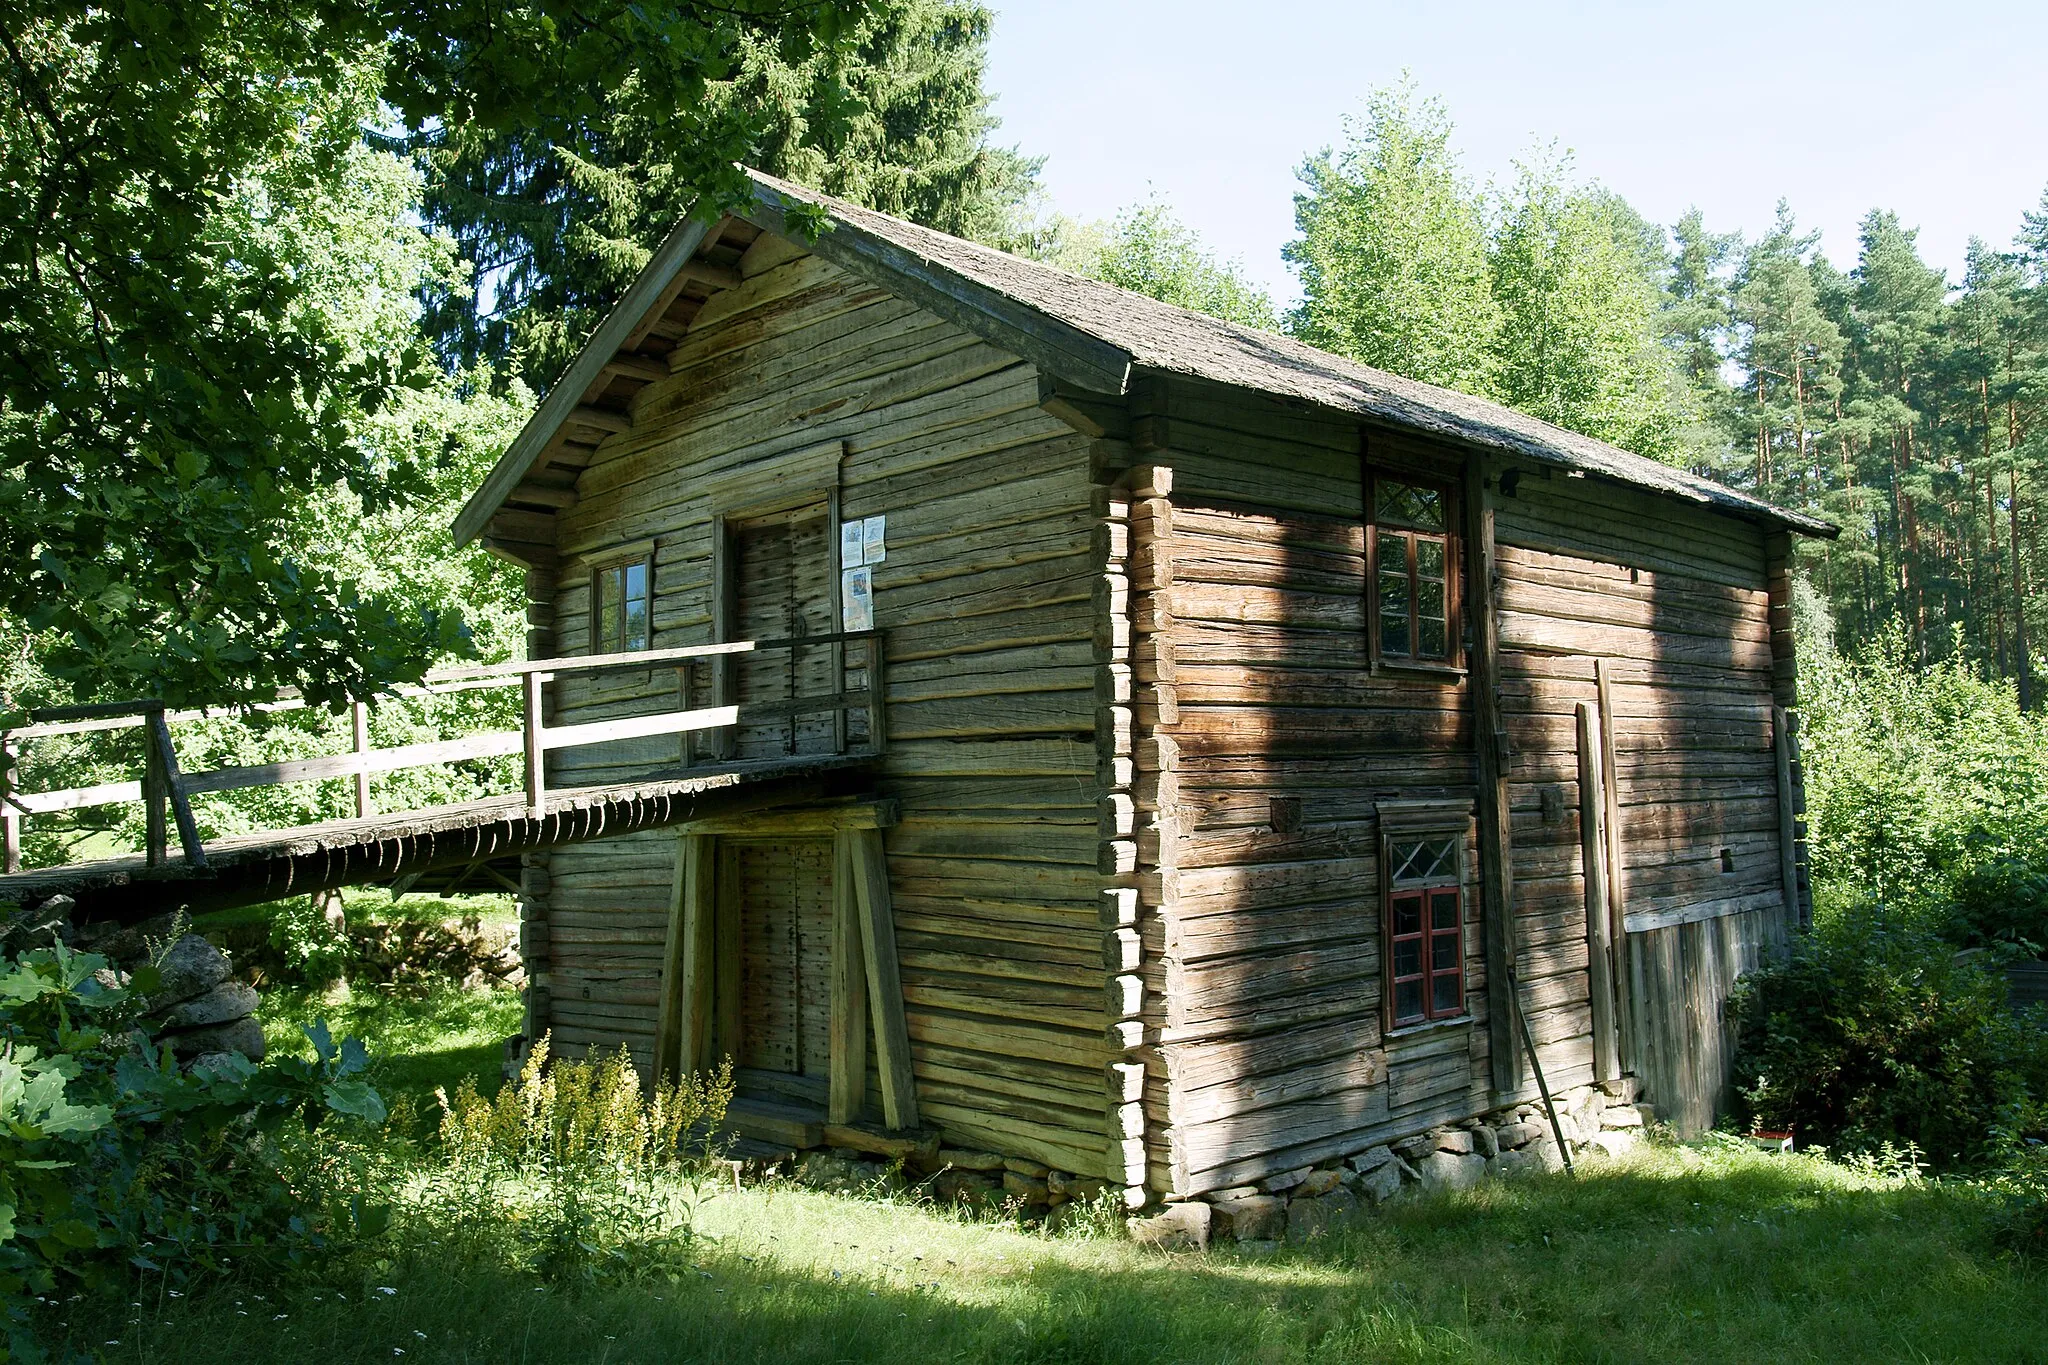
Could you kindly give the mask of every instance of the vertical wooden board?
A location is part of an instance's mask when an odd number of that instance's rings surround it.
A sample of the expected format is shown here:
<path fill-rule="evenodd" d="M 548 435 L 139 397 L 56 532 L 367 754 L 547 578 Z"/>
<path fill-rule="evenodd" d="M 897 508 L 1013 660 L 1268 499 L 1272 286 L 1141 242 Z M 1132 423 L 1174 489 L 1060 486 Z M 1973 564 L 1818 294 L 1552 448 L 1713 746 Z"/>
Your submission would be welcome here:
<path fill-rule="evenodd" d="M 1606 863 L 1605 878 L 1608 900 L 1609 936 L 1622 947 L 1622 956 L 1626 959 L 1627 934 L 1625 928 L 1626 885 L 1623 856 L 1623 836 L 1620 820 L 1620 778 L 1614 738 L 1614 706 L 1610 660 L 1602 657 L 1595 662 L 1597 709 L 1600 732 L 1601 786 L 1600 791 L 1606 835 L 1605 850 Z M 1624 1070 L 1641 1073 L 1641 1061 L 1637 1034 L 1640 1024 L 1631 994 L 1634 986 L 1633 974 L 1625 970 L 1617 979 L 1619 1027 L 1619 1064 Z"/>
<path fill-rule="evenodd" d="M 1618 1076 L 1615 975 L 1607 881 L 1605 791 L 1600 732 L 1596 704 L 1583 702 L 1577 705 L 1581 848 L 1588 944 L 1588 984 L 1591 1007 L 1594 1077 L 1602 1082 Z"/>
<path fill-rule="evenodd" d="M 679 836 L 675 843 L 671 901 L 662 961 L 660 993 L 657 1008 L 654 1058 L 656 1078 L 668 1077 L 686 1070 L 681 1041 L 687 1000 L 686 962 L 689 925 L 686 876 L 688 860 L 685 851 L 687 836 Z"/>
<path fill-rule="evenodd" d="M 885 1120 L 891 1128 L 913 1127 L 918 1124 L 918 1106 L 896 945 L 885 848 L 880 830 L 848 830 L 860 919 L 869 998 L 877 1049 Z"/>
<path fill-rule="evenodd" d="M 1500 1096 L 1515 1093 L 1522 1079 L 1521 1052 L 1506 995 L 1515 988 L 1512 853 L 1500 704 L 1500 679 L 1496 603 L 1495 518 L 1480 459 L 1475 455 L 1467 458 L 1464 494 L 1468 588 L 1472 626 L 1472 688 L 1479 776 L 1478 795 L 1484 952 L 1491 998 L 1487 1019 L 1492 1087 Z"/>
<path fill-rule="evenodd" d="M 1794 783 L 1792 722 L 1786 708 L 1773 707 L 1773 739 L 1778 791 L 1778 827 L 1780 878 L 1784 889 L 1784 910 L 1776 919 L 1768 940 L 1780 947 L 1798 918 L 1799 894 L 1797 858 L 1797 791 Z"/>
<path fill-rule="evenodd" d="M 852 868 L 853 851 L 850 838 L 842 832 L 833 843 L 832 899 L 834 914 L 831 953 L 831 1002 L 828 1122 L 846 1124 L 858 1118 L 864 1108 L 868 1074 L 868 1031 L 865 956 L 861 946 L 861 924 Z"/>
<path fill-rule="evenodd" d="M 822 1078 L 831 1075 L 831 1038 L 832 950 L 835 927 L 832 881 L 834 843 L 828 839 L 792 841 L 790 849 L 793 894 L 796 904 L 797 932 L 797 988 L 800 1031 L 799 1068 L 803 1075 Z"/>
<path fill-rule="evenodd" d="M 702 1069 L 710 1062 L 712 995 L 714 989 L 712 899 L 715 894 L 715 840 L 685 834 L 677 839 L 671 908 L 664 952 L 660 1001 L 656 1018 L 655 1063 L 658 1074 L 670 1075 Z"/>
<path fill-rule="evenodd" d="M 743 1036 L 742 1010 L 743 968 L 738 849 L 728 840 L 718 840 L 715 857 L 714 936 L 714 1001 L 711 1056 L 714 1064 L 730 1060 L 736 1066 Z"/>

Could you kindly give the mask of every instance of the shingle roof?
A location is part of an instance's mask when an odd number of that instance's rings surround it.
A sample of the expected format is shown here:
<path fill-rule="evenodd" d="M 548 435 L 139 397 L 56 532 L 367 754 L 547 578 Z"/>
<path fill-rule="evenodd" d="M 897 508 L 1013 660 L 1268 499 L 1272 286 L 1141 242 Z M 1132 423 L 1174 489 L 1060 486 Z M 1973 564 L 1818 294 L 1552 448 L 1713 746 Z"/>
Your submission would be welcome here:
<path fill-rule="evenodd" d="M 1382 423 L 1604 477 L 1749 519 L 1829 538 L 1840 530 L 1826 521 L 1777 507 L 1697 476 L 1485 400 L 1371 368 L 1285 338 L 1227 322 L 898 219 L 759 173 L 753 174 L 763 207 L 778 210 L 791 201 L 820 206 L 836 226 L 813 245 L 815 250 L 856 269 L 855 257 L 922 277 L 921 282 L 944 290 L 948 274 L 1055 324 L 1053 334 L 1072 331 L 1098 344 L 1073 358 L 1099 380 L 1114 373 L 1117 352 L 1130 367 L 1186 376 L 1299 400 Z M 1005 320 L 1013 326 L 1031 322 L 1009 310 Z M 974 320 L 949 307 L 945 311 L 972 328 Z"/>
<path fill-rule="evenodd" d="M 751 172 L 756 203 L 739 215 L 767 231 L 804 241 L 817 254 L 1033 362 L 1052 378 L 1110 396 L 1128 392 L 1134 370 L 1180 375 L 1305 402 L 1380 424 L 1602 477 L 1773 527 L 1831 539 L 1840 528 L 1482 399 L 1379 371 L 1276 335 L 1250 329 L 878 213 L 758 172 Z M 686 218 L 670 235 L 457 517 L 452 529 L 459 544 L 481 535 L 533 467 L 545 462 L 549 445 L 642 319 L 666 307 L 675 281 L 705 238 L 706 224 Z M 821 209 L 828 229 L 812 240 L 804 229 Z M 804 206 L 804 223 L 789 222 L 791 206 Z"/>

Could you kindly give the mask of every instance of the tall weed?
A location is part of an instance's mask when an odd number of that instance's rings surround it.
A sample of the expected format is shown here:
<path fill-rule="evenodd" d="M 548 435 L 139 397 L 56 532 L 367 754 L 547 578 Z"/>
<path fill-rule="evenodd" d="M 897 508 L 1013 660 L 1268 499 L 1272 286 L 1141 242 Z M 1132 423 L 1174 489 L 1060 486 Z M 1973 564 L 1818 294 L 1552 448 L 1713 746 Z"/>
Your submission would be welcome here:
<path fill-rule="evenodd" d="M 431 1241 L 451 1243 L 468 1256 L 507 1260 L 552 1282 L 574 1285 L 614 1277 L 673 1272 L 693 1236 L 695 1208 L 717 1149 L 717 1134 L 734 1089 L 729 1063 L 710 1075 L 644 1088 L 624 1049 L 583 1061 L 552 1060 L 546 1036 L 531 1051 L 518 1077 L 487 1101 L 467 1078 L 453 1096 L 438 1090 L 442 1113 L 437 1154 L 425 1167 L 416 1230 Z"/>

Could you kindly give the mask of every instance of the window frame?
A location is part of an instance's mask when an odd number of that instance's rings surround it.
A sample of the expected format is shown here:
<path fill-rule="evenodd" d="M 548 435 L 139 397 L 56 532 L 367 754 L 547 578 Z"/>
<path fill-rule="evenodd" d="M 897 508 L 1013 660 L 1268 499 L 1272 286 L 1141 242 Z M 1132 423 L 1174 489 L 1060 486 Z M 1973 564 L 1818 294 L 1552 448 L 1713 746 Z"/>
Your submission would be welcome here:
<path fill-rule="evenodd" d="M 1438 676 L 1462 676 L 1466 671 L 1463 632 L 1463 539 L 1459 529 L 1461 512 L 1457 488 L 1448 481 L 1398 470 L 1366 467 L 1364 483 L 1365 599 L 1369 659 L 1374 672 L 1409 673 Z M 1444 530 L 1439 534 L 1444 548 L 1445 655 L 1438 657 L 1412 653 L 1419 645 L 1419 618 L 1414 611 L 1419 583 L 1416 546 L 1419 539 L 1438 539 L 1439 533 L 1400 527 L 1382 527 L 1378 518 L 1381 483 L 1394 483 L 1427 490 L 1439 496 L 1444 510 Z M 1399 544 L 1406 571 L 1410 653 L 1397 655 L 1385 651 L 1382 627 L 1381 566 L 1386 550 L 1383 539 Z"/>
<path fill-rule="evenodd" d="M 1419 802 L 1415 803 L 1381 803 L 1379 848 L 1380 862 L 1380 931 L 1382 950 L 1382 1023 L 1387 1034 L 1471 1020 L 1466 961 L 1470 948 L 1465 929 L 1467 914 L 1467 847 L 1471 818 L 1470 802 Z M 1452 846 L 1452 866 L 1443 874 L 1397 882 L 1395 876 L 1395 846 L 1429 839 L 1449 839 Z M 1403 1015 L 1398 1007 L 1399 983 L 1418 980 L 1422 1013 Z M 1397 976 L 1397 942 L 1418 941 L 1418 972 Z M 1413 933 L 1397 933 L 1396 907 L 1411 898 L 1418 902 L 1418 930 Z M 1454 906 L 1452 928 L 1434 929 L 1431 919 L 1439 894 L 1450 892 Z M 1450 966 L 1441 968 L 1434 966 L 1435 941 L 1448 936 L 1455 944 Z M 1436 983 L 1445 977 L 1455 981 L 1455 1000 L 1447 1007 L 1436 1006 Z"/>
<path fill-rule="evenodd" d="M 653 648 L 655 588 L 654 554 L 651 547 L 636 547 L 626 553 L 615 553 L 591 563 L 589 586 L 589 655 L 594 656 L 644 652 Z M 638 643 L 632 643 L 627 633 L 628 603 L 633 600 L 627 591 L 628 575 L 636 567 L 644 574 L 645 630 Z M 607 634 L 602 629 L 606 599 L 606 581 L 615 575 L 618 583 L 619 612 L 616 630 Z"/>

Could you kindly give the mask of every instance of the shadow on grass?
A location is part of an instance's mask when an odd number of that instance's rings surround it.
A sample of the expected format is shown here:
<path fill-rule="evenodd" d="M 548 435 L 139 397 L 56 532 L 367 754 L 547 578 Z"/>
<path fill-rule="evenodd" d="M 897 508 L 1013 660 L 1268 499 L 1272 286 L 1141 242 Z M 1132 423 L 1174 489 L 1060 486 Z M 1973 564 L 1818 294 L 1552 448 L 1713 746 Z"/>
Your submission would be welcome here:
<path fill-rule="evenodd" d="M 2038 1277 L 1978 1252 L 1981 1213 L 1971 1199 L 1942 1187 L 1817 1178 L 1816 1163 L 1743 1161 L 1694 1171 L 1673 1160 L 1654 1170 L 1621 1165 L 1581 1177 L 1494 1184 L 1461 1195 L 1414 1201 L 1314 1245 L 1258 1256 L 1226 1248 L 1207 1255 L 1159 1255 L 1113 1241 L 1067 1241 L 969 1225 L 925 1211 L 805 1195 L 750 1193 L 720 1241 L 704 1241 L 681 1279 L 563 1292 L 501 1269 L 458 1267 L 430 1254 L 409 1256 L 337 1291 L 302 1288 L 260 1303 L 247 1293 L 151 1303 L 119 1353 L 137 1361 L 429 1361 L 955 1361 L 1040 1362 L 1252 1361 L 2010 1360 L 2040 1360 L 2044 1313 Z"/>

